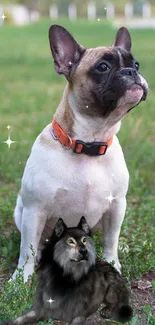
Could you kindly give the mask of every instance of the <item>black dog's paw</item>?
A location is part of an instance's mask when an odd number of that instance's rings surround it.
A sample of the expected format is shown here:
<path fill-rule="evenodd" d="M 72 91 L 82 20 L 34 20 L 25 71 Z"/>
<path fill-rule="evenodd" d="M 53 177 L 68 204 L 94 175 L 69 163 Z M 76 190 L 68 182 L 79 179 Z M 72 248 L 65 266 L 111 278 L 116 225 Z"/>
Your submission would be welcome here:
<path fill-rule="evenodd" d="M 100 317 L 102 317 L 104 319 L 109 319 L 111 315 L 111 313 L 109 309 L 105 307 L 103 308 L 99 311 Z"/>

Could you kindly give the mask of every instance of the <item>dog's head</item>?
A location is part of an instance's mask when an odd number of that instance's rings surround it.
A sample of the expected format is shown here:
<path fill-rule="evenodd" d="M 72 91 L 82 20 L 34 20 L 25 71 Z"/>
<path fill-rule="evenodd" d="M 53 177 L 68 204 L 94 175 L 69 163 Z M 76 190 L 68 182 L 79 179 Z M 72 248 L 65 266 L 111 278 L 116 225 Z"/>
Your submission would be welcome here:
<path fill-rule="evenodd" d="M 141 101 L 146 99 L 148 87 L 147 83 L 143 77 L 139 74 L 139 64 L 130 52 L 131 48 L 131 39 L 128 31 L 125 27 L 120 28 L 111 47 L 86 48 L 77 43 L 70 33 L 62 27 L 57 25 L 51 25 L 49 32 L 50 45 L 55 64 L 55 68 L 58 74 L 63 74 L 69 82 L 74 101 L 76 108 L 79 112 L 88 116 L 102 117 L 106 118 L 110 116 L 110 118 L 113 125 L 118 121 L 130 110 L 141 102 Z"/>

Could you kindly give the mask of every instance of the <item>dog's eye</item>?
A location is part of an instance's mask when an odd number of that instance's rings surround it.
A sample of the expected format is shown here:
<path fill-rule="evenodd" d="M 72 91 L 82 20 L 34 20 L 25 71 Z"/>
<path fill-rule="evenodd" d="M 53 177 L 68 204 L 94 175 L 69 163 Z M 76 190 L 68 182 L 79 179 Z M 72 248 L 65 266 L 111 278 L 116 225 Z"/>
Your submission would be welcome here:
<path fill-rule="evenodd" d="M 84 236 L 81 240 L 82 243 L 85 244 L 87 243 L 87 238 L 85 237 Z"/>
<path fill-rule="evenodd" d="M 137 62 L 135 62 L 135 67 L 138 72 L 139 69 L 139 63 Z"/>
<path fill-rule="evenodd" d="M 97 71 L 101 73 L 106 72 L 109 68 L 109 66 L 104 62 L 100 64 L 99 64 L 96 69 Z"/>
<path fill-rule="evenodd" d="M 75 245 L 76 244 L 74 239 L 72 238 L 70 238 L 67 240 L 67 244 L 71 245 Z"/>

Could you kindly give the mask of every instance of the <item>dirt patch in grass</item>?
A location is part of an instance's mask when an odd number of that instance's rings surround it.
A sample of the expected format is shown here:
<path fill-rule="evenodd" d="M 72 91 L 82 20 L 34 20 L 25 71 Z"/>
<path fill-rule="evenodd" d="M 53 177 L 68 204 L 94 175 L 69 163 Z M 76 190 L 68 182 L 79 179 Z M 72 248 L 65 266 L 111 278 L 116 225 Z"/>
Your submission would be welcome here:
<path fill-rule="evenodd" d="M 143 311 L 143 307 L 146 306 L 151 306 L 153 316 L 154 314 L 155 316 L 155 290 L 152 286 L 152 281 L 155 281 L 155 270 L 149 270 L 151 271 L 145 273 L 139 280 L 135 281 L 132 285 L 132 289 L 134 293 L 133 304 L 134 312 L 136 312 L 136 314 L 140 315 L 142 320 L 141 321 L 141 325 L 146 325 L 146 317 Z"/>

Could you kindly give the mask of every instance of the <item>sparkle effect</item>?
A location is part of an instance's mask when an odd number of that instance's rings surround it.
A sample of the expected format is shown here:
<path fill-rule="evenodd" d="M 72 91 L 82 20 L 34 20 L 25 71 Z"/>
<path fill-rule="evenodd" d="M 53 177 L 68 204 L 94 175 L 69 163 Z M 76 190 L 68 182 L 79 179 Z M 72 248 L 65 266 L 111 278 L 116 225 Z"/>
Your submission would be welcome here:
<path fill-rule="evenodd" d="M 1 17 L 3 20 L 3 22 L 6 17 L 3 12 L 3 15 Z"/>
<path fill-rule="evenodd" d="M 51 300 L 51 296 L 49 300 L 46 301 L 49 302 L 50 304 L 56 301 L 52 299 Z"/>
<path fill-rule="evenodd" d="M 112 196 L 110 192 L 110 195 L 104 199 L 107 199 L 111 205 L 112 201 L 116 198 Z"/>
<path fill-rule="evenodd" d="M 98 18 L 97 21 L 100 21 L 100 18 Z"/>
<path fill-rule="evenodd" d="M 7 144 L 9 149 L 10 149 L 12 143 L 16 143 L 16 141 L 12 141 L 10 137 L 9 129 L 11 128 L 9 124 L 7 127 L 8 131 L 8 139 L 5 141 L 2 142 Z"/>

